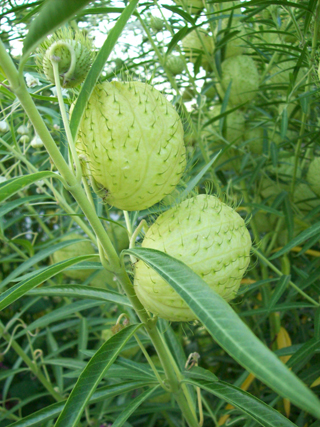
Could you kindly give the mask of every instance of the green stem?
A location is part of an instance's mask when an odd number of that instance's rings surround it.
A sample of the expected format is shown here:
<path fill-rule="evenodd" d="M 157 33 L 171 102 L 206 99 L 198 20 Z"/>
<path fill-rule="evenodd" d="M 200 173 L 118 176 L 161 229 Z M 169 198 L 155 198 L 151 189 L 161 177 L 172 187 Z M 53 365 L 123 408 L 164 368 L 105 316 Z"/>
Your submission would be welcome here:
<path fill-rule="evenodd" d="M 71 132 L 68 119 L 62 94 L 60 80 L 58 62 L 52 59 L 51 61 L 53 68 L 55 82 L 57 91 L 57 95 L 61 114 L 68 143 L 72 156 L 74 163 L 75 161 L 76 177 L 77 181 L 80 182 L 82 176 L 80 163 Z"/>

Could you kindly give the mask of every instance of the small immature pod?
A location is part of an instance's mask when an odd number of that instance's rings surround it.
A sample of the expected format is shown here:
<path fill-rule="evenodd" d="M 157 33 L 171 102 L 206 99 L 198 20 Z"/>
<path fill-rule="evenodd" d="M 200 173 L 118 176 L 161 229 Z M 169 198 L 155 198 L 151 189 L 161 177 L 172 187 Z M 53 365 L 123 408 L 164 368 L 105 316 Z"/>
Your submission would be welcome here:
<path fill-rule="evenodd" d="M 37 64 L 39 68 L 43 71 L 46 77 L 51 83 L 55 84 L 52 62 L 52 58 L 58 62 L 60 81 L 63 88 L 73 88 L 83 82 L 91 66 L 93 58 L 92 43 L 88 38 L 79 31 L 75 32 L 69 29 L 60 29 L 51 38 L 46 40 L 38 49 Z"/>

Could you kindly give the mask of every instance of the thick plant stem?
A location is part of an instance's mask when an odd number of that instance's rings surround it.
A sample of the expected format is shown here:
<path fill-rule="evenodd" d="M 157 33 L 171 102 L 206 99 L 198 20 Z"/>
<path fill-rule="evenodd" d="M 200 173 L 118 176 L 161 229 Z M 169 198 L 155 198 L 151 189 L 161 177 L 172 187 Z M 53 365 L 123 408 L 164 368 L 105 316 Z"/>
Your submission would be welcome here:
<path fill-rule="evenodd" d="M 7 341 L 26 364 L 29 368 L 31 372 L 35 375 L 42 384 L 53 397 L 57 401 L 63 400 L 63 398 L 60 394 L 56 392 L 52 385 L 45 377 L 40 371 L 36 364 L 28 357 L 24 351 L 20 346 L 15 340 L 11 339 L 11 335 L 6 331 L 4 326 L 0 321 L 0 335 Z"/>

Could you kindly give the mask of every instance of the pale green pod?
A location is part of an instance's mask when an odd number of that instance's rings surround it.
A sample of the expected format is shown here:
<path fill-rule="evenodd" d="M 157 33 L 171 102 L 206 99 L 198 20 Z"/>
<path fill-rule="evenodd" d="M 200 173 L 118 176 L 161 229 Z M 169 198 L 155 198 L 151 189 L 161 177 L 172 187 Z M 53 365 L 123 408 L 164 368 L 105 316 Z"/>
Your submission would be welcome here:
<path fill-rule="evenodd" d="M 53 264 L 58 263 L 69 259 L 75 257 L 84 255 L 95 254 L 95 252 L 90 242 L 88 241 L 80 241 L 82 242 L 75 243 L 61 249 L 53 253 L 52 258 Z M 80 269 L 78 270 L 74 269 L 71 270 L 64 270 L 63 273 L 64 275 L 73 279 L 82 280 L 82 281 L 86 280 L 88 276 L 96 270 L 86 269 Z M 64 237 L 60 240 L 63 241 L 77 239 L 83 239 L 84 237 L 76 233 L 72 233 Z"/>
<path fill-rule="evenodd" d="M 156 33 L 162 31 L 164 25 L 164 21 L 160 18 L 159 17 L 151 16 L 149 20 L 149 24 L 151 29 Z"/>
<path fill-rule="evenodd" d="M 233 56 L 225 60 L 221 65 L 222 73 L 221 85 L 224 92 L 226 91 L 231 81 L 232 83 L 229 98 L 230 103 L 234 105 L 241 104 L 252 100 L 256 96 L 259 86 L 259 75 L 258 70 L 254 61 L 251 57 L 243 55 L 236 55 L 238 56 Z"/>
<path fill-rule="evenodd" d="M 314 192 L 315 193 L 319 196 L 320 196 L 320 157 L 316 157 L 311 161 L 307 174 L 307 181 L 309 182 L 310 186 Z"/>
<path fill-rule="evenodd" d="M 90 98 L 79 127 L 78 140 L 76 146 L 79 155 L 86 161 L 91 177 L 100 196 L 111 205 L 127 211 L 146 209 L 163 199 L 166 195 L 171 193 L 180 180 L 186 164 L 186 156 L 183 138 L 183 129 L 180 117 L 170 102 L 158 91 L 148 84 L 136 81 L 128 82 L 119 82 L 113 81 L 97 85 Z"/>
<path fill-rule="evenodd" d="M 243 219 L 233 209 L 222 202 L 216 196 L 200 195 L 189 199 L 160 215 L 156 221 L 149 229 L 142 243 L 142 247 L 155 249 L 166 253 L 183 262 L 202 278 L 210 287 L 227 301 L 231 300 L 236 294 L 250 260 L 251 239 Z M 134 286 L 138 297 L 147 310 L 169 321 L 189 321 L 197 318 L 187 305 L 168 283 L 142 261 L 138 261 L 135 270 Z"/>
<path fill-rule="evenodd" d="M 214 51 L 214 43 L 213 38 L 208 32 L 203 29 L 196 30 L 191 31 L 187 36 L 183 38 L 182 43 L 182 49 L 185 54 L 186 60 L 190 62 L 195 63 L 201 54 L 201 64 L 206 70 L 210 68 L 210 64 L 208 59 L 208 55 L 211 56 Z"/>
<path fill-rule="evenodd" d="M 172 55 L 169 55 L 166 60 L 166 65 L 169 71 L 174 75 L 182 74 L 185 68 L 185 64 L 183 59 L 181 57 Z"/>

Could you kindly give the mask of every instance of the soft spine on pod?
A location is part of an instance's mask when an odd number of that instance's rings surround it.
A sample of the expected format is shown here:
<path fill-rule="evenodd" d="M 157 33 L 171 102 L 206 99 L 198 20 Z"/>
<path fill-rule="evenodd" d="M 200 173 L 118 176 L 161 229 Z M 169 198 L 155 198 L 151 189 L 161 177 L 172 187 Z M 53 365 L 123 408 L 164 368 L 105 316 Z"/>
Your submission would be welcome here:
<path fill-rule="evenodd" d="M 162 94 L 151 86 L 138 81 L 126 82 L 118 82 L 114 81 L 104 83 L 96 86 L 90 98 L 79 128 L 79 135 L 76 147 L 80 158 L 84 160 L 94 188 L 105 201 L 118 208 L 129 211 L 146 209 L 159 201 L 172 192 L 178 183 L 185 168 L 186 162 L 182 123 L 178 114 L 173 107 Z"/>
<path fill-rule="evenodd" d="M 183 262 L 202 278 L 209 286 L 227 301 L 235 296 L 250 260 L 251 239 L 243 219 L 233 209 L 222 202 L 216 196 L 200 195 L 189 199 L 160 215 L 156 221 L 149 229 L 142 243 L 142 247 L 155 249 L 166 253 Z M 153 270 L 141 261 L 137 261 L 135 271 L 134 286 L 138 297 L 144 306 L 152 313 L 170 321 L 189 321 L 197 318 L 181 297 Z"/>

